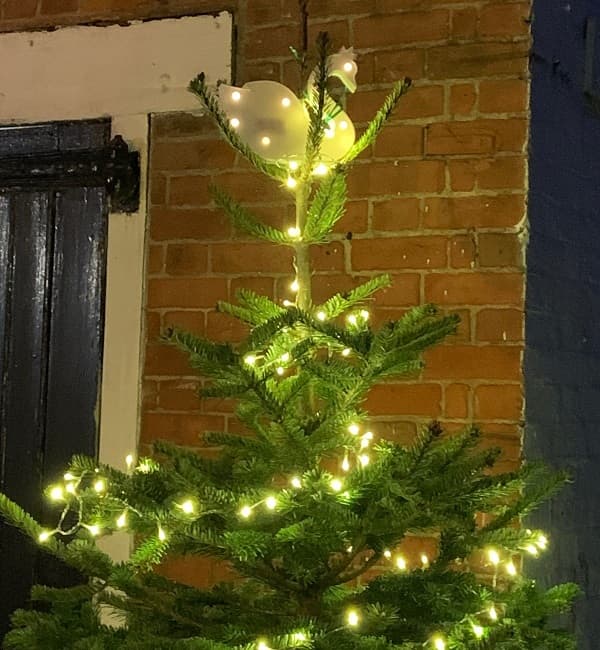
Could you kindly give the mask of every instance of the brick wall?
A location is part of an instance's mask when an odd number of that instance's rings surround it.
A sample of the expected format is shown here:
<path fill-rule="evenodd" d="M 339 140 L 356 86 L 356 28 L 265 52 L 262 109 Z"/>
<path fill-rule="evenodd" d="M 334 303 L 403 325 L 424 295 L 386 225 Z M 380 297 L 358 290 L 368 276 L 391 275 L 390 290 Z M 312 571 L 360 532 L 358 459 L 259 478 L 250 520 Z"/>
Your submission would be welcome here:
<path fill-rule="evenodd" d="M 349 176 L 349 207 L 332 243 L 314 251 L 316 301 L 384 270 L 393 274 L 394 286 L 377 297 L 373 317 L 376 322 L 400 316 L 408 307 L 428 300 L 461 313 L 460 335 L 429 353 L 423 376 L 375 388 L 368 400 L 378 434 L 408 441 L 419 423 L 436 416 L 453 428 L 473 419 L 484 425 L 489 443 L 506 449 L 504 468 L 512 467 L 519 461 L 522 406 L 523 271 L 518 233 L 525 211 L 526 172 L 524 151 L 527 134 L 528 2 L 469 0 L 313 0 L 311 34 L 327 28 L 337 46 L 353 44 L 359 53 L 358 92 L 348 99 L 348 112 L 359 127 L 372 116 L 394 81 L 408 74 L 415 82 L 378 144 L 363 155 Z M 292 267 L 289 252 L 243 239 L 211 207 L 207 186 L 214 180 L 278 226 L 291 223 L 290 202 L 285 192 L 256 175 L 221 142 L 208 122 L 196 115 L 159 115 L 152 120 L 151 208 L 148 244 L 147 331 L 142 445 L 162 436 L 195 447 L 202 429 L 237 430 L 230 404 L 195 399 L 196 379 L 179 353 L 156 343 L 161 326 L 179 325 L 218 339 L 234 339 L 242 334 L 235 322 L 213 311 L 216 299 L 233 299 L 236 288 L 247 286 L 281 300 L 289 296 Z M 296 89 L 298 80 L 286 47 L 300 42 L 296 0 L 253 0 L 225 3 L 110 0 L 3 0 L 0 29 L 202 12 L 233 8 L 238 28 L 236 83 L 262 78 L 277 79 Z M 190 579 L 187 565 L 172 565 L 173 575 Z M 221 573 L 212 565 L 197 570 L 209 578 Z"/>

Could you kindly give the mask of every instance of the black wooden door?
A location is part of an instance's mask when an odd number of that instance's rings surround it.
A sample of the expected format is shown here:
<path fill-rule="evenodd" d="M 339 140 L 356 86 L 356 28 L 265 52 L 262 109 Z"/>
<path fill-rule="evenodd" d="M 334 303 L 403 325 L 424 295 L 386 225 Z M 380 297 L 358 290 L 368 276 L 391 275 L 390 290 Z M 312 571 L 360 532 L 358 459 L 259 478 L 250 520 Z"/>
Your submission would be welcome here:
<path fill-rule="evenodd" d="M 60 478 L 72 453 L 97 454 L 97 419 L 102 345 L 107 211 L 106 185 L 84 173 L 76 174 L 71 158 L 107 149 L 111 125 L 107 120 L 0 129 L 0 489 L 51 528 L 57 522 L 43 496 L 43 487 Z M 27 602 L 29 590 L 34 582 L 61 584 L 70 579 L 67 572 L 48 560 L 16 530 L 0 523 L 0 640 L 6 631 L 9 613 Z"/>

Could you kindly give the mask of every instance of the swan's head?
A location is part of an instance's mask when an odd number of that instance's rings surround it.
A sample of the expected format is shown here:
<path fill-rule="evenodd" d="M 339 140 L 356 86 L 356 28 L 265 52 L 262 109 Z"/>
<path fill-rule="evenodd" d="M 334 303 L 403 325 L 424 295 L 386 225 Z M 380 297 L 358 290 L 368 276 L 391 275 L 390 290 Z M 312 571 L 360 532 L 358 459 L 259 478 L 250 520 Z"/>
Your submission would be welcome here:
<path fill-rule="evenodd" d="M 346 88 L 351 92 L 355 92 L 357 87 L 356 76 L 358 68 L 355 60 L 356 56 L 352 48 L 346 48 L 342 47 L 337 53 L 330 56 L 328 60 L 328 70 L 329 76 L 334 76 L 340 79 Z"/>

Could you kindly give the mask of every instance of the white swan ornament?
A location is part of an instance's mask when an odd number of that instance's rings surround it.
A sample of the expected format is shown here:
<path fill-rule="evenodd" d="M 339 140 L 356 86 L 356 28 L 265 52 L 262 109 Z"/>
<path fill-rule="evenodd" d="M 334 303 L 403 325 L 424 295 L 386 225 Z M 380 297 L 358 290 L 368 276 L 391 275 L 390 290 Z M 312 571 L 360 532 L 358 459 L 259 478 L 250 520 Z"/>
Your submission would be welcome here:
<path fill-rule="evenodd" d="M 231 125 L 243 141 L 264 158 L 274 161 L 300 161 L 304 156 L 310 119 L 305 104 L 289 88 L 277 82 L 264 80 L 246 83 L 242 88 L 223 84 L 219 86 L 219 102 Z M 332 163 L 342 159 L 355 142 L 355 130 L 351 120 L 343 110 L 328 121 L 321 147 L 321 163 Z M 353 49 L 343 49 L 328 58 L 328 75 L 338 77 L 350 92 L 355 92 L 357 67 Z M 314 70 L 308 81 L 308 92 L 314 84 L 315 75 Z"/>

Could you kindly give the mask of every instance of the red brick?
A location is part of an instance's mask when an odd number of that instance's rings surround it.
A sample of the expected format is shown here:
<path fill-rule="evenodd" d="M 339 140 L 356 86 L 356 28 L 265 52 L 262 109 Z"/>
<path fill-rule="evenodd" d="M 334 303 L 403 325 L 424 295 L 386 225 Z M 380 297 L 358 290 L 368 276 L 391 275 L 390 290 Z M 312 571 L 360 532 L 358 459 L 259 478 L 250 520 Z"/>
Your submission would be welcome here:
<path fill-rule="evenodd" d="M 359 61 L 359 69 L 357 78 L 360 83 L 393 83 L 406 77 L 413 79 L 419 79 L 423 77 L 425 61 L 424 49 L 404 50 L 376 51 L 370 54 L 362 56 Z"/>
<path fill-rule="evenodd" d="M 267 243 L 230 243 L 226 244 L 215 244 L 211 245 L 212 266 L 213 272 L 224 273 L 257 272 L 286 273 L 292 270 L 293 253 L 291 248 Z"/>
<path fill-rule="evenodd" d="M 157 397 L 158 393 L 157 382 L 153 381 L 145 380 L 142 383 L 142 407 L 145 411 L 154 409 L 156 405 Z"/>
<path fill-rule="evenodd" d="M 523 406 L 522 390 L 520 385 L 480 385 L 475 390 L 475 417 L 484 420 L 489 419 L 512 420 L 517 420 L 521 418 Z"/>
<path fill-rule="evenodd" d="M 198 394 L 199 381 L 189 381 L 177 380 L 175 381 L 163 381 L 158 383 L 158 394 L 157 407 L 162 410 L 173 411 L 189 411 L 200 410 L 201 404 Z"/>
<path fill-rule="evenodd" d="M 59 14 L 71 13 L 77 11 L 78 7 L 78 0 L 41 0 L 40 13 L 43 15 L 50 14 L 54 15 Z"/>
<path fill-rule="evenodd" d="M 246 18 L 249 23 L 259 25 L 267 24 L 271 22 L 276 22 L 282 19 L 282 10 L 280 1 L 268 0 L 253 0 L 249 4 L 246 11 Z"/>
<path fill-rule="evenodd" d="M 397 120 L 404 119 L 433 117 L 444 113 L 444 87 L 437 85 L 429 85 L 427 86 L 417 86 L 412 88 L 401 98 L 392 118 Z M 388 95 L 388 91 L 374 90 L 356 92 L 348 98 L 348 113 L 355 123 L 366 122 L 374 117 Z"/>
<path fill-rule="evenodd" d="M 450 179 L 450 186 L 453 191 L 471 191 L 475 189 L 476 181 L 476 171 L 474 163 L 470 160 L 448 160 L 448 168 Z"/>
<path fill-rule="evenodd" d="M 477 30 L 477 22 L 478 16 L 477 9 L 473 7 L 467 7 L 458 9 L 452 11 L 451 22 L 451 38 L 459 40 L 471 40 L 475 38 Z"/>
<path fill-rule="evenodd" d="M 170 205 L 182 206 L 186 205 L 193 206 L 207 205 L 211 200 L 209 189 L 211 177 L 203 175 L 188 175 L 186 176 L 174 176 L 169 179 L 168 199 Z"/>
<path fill-rule="evenodd" d="M 441 415 L 441 400 L 442 394 L 440 384 L 407 384 L 388 384 L 376 386 L 369 392 L 365 405 L 367 410 L 382 415 L 395 415 L 399 414 L 408 415 L 421 415 L 433 418 Z"/>
<path fill-rule="evenodd" d="M 466 83 L 464 84 L 457 84 L 450 87 L 450 101 L 449 106 L 451 115 L 460 115 L 462 116 L 471 114 L 475 106 L 477 99 L 477 90 L 474 84 Z"/>
<path fill-rule="evenodd" d="M 150 201 L 152 205 L 163 205 L 166 203 L 167 185 L 167 180 L 165 176 L 161 174 L 151 174 L 150 179 Z"/>
<path fill-rule="evenodd" d="M 500 120 L 479 120 L 432 124 L 427 129 L 426 153 L 442 155 L 460 154 L 487 153 L 498 151 L 518 152 L 523 150 L 527 129 L 526 121 L 521 119 L 504 119 Z"/>
<path fill-rule="evenodd" d="M 282 71 L 280 62 L 269 61 L 249 62 L 244 63 L 244 81 L 265 80 L 270 80 L 282 83 Z"/>
<path fill-rule="evenodd" d="M 478 305 L 495 304 L 520 305 L 522 300 L 524 280 L 523 275 L 519 273 L 499 273 L 489 272 L 485 273 L 463 272 L 464 273 L 445 274 L 433 273 L 425 276 L 425 301 L 443 305 Z"/>
<path fill-rule="evenodd" d="M 397 45 L 403 43 L 441 40 L 448 36 L 449 26 L 449 18 L 447 10 L 432 10 L 425 12 L 420 12 L 370 16 L 354 20 L 354 45 L 359 48 L 373 48 L 383 46 Z"/>
<path fill-rule="evenodd" d="M 189 239 L 197 241 L 217 239 L 229 239 L 231 235 L 231 227 L 229 219 L 219 211 L 206 208 L 200 209 L 153 208 L 151 212 L 150 239 L 157 240 Z"/>
<path fill-rule="evenodd" d="M 452 418 L 461 418 L 466 419 L 469 415 L 469 409 L 471 390 L 469 385 L 456 383 L 446 386 L 444 390 L 444 404 L 445 402 L 444 413 L 445 417 Z"/>
<path fill-rule="evenodd" d="M 415 237 L 389 238 L 362 240 L 354 240 L 352 244 L 352 267 L 357 270 L 381 270 L 407 268 L 438 268 L 446 266 L 446 238 L 434 236 L 419 236 Z"/>
<path fill-rule="evenodd" d="M 147 301 L 147 307 L 212 307 L 220 299 L 226 298 L 227 292 L 227 282 L 225 278 L 202 278 L 200 279 L 151 279 L 148 284 Z"/>
<path fill-rule="evenodd" d="M 153 345 L 148 345 L 146 349 L 144 375 L 147 376 L 179 376 L 192 375 L 195 373 L 190 368 L 188 357 L 178 350 L 172 347 L 160 343 Z"/>
<path fill-rule="evenodd" d="M 169 244 L 167 247 L 166 268 L 166 272 L 171 275 L 191 275 L 206 272 L 208 268 L 208 245 L 188 243 L 190 244 Z"/>
<path fill-rule="evenodd" d="M 437 193 L 443 189 L 445 181 L 443 161 L 433 160 L 416 160 L 414 161 L 398 161 L 397 164 L 391 163 L 376 163 L 365 165 L 357 165 L 353 167 L 348 177 L 348 193 L 351 198 L 371 197 L 373 195 L 390 195 L 402 192 L 411 193 Z"/>
<path fill-rule="evenodd" d="M 213 120 L 205 114 L 201 115 L 193 113 L 183 112 L 153 114 L 151 119 L 152 137 L 151 141 L 156 142 L 162 138 L 173 138 L 211 136 L 215 139 L 219 136 L 219 131 Z"/>
<path fill-rule="evenodd" d="M 479 29 L 479 33 L 483 36 L 505 36 L 511 38 L 528 35 L 529 31 L 530 3 L 503 3 L 501 4 L 493 4 L 482 7 L 480 16 Z"/>
<path fill-rule="evenodd" d="M 418 228 L 420 220 L 419 200 L 412 198 L 400 198 L 374 202 L 373 207 L 372 226 L 374 231 L 391 231 L 414 230 Z"/>
<path fill-rule="evenodd" d="M 242 340 L 248 335 L 249 327 L 242 322 L 227 314 L 215 312 L 208 312 L 207 317 L 206 335 L 210 340 L 225 341 L 229 341 L 238 342 Z"/>
<path fill-rule="evenodd" d="M 478 341 L 485 342 L 499 342 L 503 341 L 518 342 L 522 342 L 523 338 L 523 324 L 524 318 L 522 310 L 516 309 L 483 309 L 477 313 L 476 320 L 476 337 Z"/>
<path fill-rule="evenodd" d="M 161 321 L 160 314 L 157 312 L 146 311 L 145 334 L 146 340 L 150 345 L 157 342 L 161 332 Z"/>
<path fill-rule="evenodd" d="M 479 236 L 479 264 L 483 267 L 522 267 L 522 245 L 517 235 L 513 233 L 481 233 Z"/>
<path fill-rule="evenodd" d="M 284 193 L 276 182 L 266 177 L 255 172 L 248 173 L 239 172 L 235 173 L 227 173 L 218 175 L 213 182 L 222 189 L 227 192 L 238 201 L 244 203 L 258 203 L 291 202 L 289 192 Z"/>
<path fill-rule="evenodd" d="M 232 166 L 235 158 L 235 151 L 225 142 L 221 140 L 201 139 L 199 140 L 189 140 L 174 142 L 161 142 L 155 143 L 152 149 L 152 165 L 154 170 L 169 170 L 176 171 L 196 169 L 223 168 Z"/>
<path fill-rule="evenodd" d="M 449 239 L 449 252 L 450 266 L 453 268 L 473 268 L 475 265 L 477 252 L 474 237 L 471 235 L 458 235 Z"/>
<path fill-rule="evenodd" d="M 299 30 L 296 25 L 282 25 L 284 26 L 261 28 L 252 31 L 251 37 L 247 39 L 244 53 L 244 57 L 249 59 L 262 58 L 266 58 L 289 55 L 289 45 L 298 44 Z"/>
<path fill-rule="evenodd" d="M 374 157 L 392 157 L 417 156 L 423 154 L 423 128 L 415 125 L 391 125 L 382 132 L 374 147 Z"/>
<path fill-rule="evenodd" d="M 420 301 L 420 276 L 416 274 L 401 274 L 392 276 L 392 285 L 382 290 L 375 294 L 374 304 L 379 307 L 385 307 L 412 306 L 417 305 Z"/>
<path fill-rule="evenodd" d="M 147 274 L 159 274 L 164 271 L 165 249 L 163 245 L 152 245 L 148 247 L 147 269 Z"/>
<path fill-rule="evenodd" d="M 477 78 L 500 75 L 518 75 L 527 73 L 528 51 L 528 43 L 479 43 L 434 47 L 429 50 L 427 72 L 430 79 L 448 79 L 473 77 Z"/>
<path fill-rule="evenodd" d="M 337 50 L 343 46 L 347 46 L 350 41 L 349 26 L 348 20 L 344 16 L 344 20 L 339 21 L 317 22 L 309 21 L 309 42 L 315 42 L 320 31 L 321 32 L 326 31 L 330 38 L 333 51 Z"/>
<path fill-rule="evenodd" d="M 519 79 L 505 79 L 501 80 L 489 80 L 481 82 L 479 88 L 479 110 L 483 113 L 512 113 L 525 112 L 527 105 L 528 86 L 526 81 Z"/>
<path fill-rule="evenodd" d="M 502 189 L 506 188 L 517 189 L 525 189 L 525 161 L 523 157 L 519 156 L 505 157 L 492 160 L 481 166 L 478 175 L 478 183 L 480 188 L 485 189 Z"/>
<path fill-rule="evenodd" d="M 367 200 L 360 200 L 356 201 L 347 201 L 345 208 L 345 212 L 343 216 L 335 225 L 333 232 L 340 233 L 344 233 L 348 232 L 355 233 L 364 233 L 368 228 L 368 211 L 369 205 Z"/>
<path fill-rule="evenodd" d="M 38 0 L 5 0 L 2 10 L 2 17 L 5 19 L 10 19 L 29 18 L 35 16 L 38 4 Z"/>
<path fill-rule="evenodd" d="M 317 304 L 323 303 L 336 293 L 344 293 L 350 291 L 360 284 L 364 283 L 369 278 L 355 276 L 351 276 L 344 274 L 318 274 L 313 276 L 312 284 L 313 302 Z M 285 280 L 284 288 L 278 291 L 278 296 L 283 297 L 291 298 L 291 294 L 289 290 L 289 280 Z"/>
<path fill-rule="evenodd" d="M 225 427 L 225 421 L 223 417 L 212 415 L 182 414 L 149 412 L 142 415 L 142 442 L 148 442 L 159 439 L 167 439 L 171 442 L 178 444 L 192 446 L 198 446 L 202 444 L 202 436 L 204 432 L 213 431 L 222 431 Z"/>
<path fill-rule="evenodd" d="M 522 220 L 525 210 L 524 195 L 514 194 L 515 195 L 459 197 L 453 198 L 432 197 L 425 200 L 424 217 L 424 227 L 429 228 L 454 229 L 488 227 L 508 227 L 516 225 Z"/>
<path fill-rule="evenodd" d="M 199 335 L 203 335 L 205 331 L 205 312 L 196 310 L 177 310 L 166 312 L 163 317 L 163 321 L 165 328 L 175 327 Z"/>
<path fill-rule="evenodd" d="M 455 379 L 461 381 L 472 379 L 482 379 L 520 381 L 521 377 L 521 350 L 513 346 L 495 346 L 441 345 L 428 350 L 425 354 L 425 364 L 424 379 Z"/>
<path fill-rule="evenodd" d="M 344 244 L 340 240 L 310 247 L 310 255 L 312 267 L 314 272 L 329 271 L 343 271 L 345 267 L 345 259 Z"/>
<path fill-rule="evenodd" d="M 242 289 L 246 289 L 262 295 L 268 296 L 272 298 L 274 294 L 274 283 L 273 278 L 263 277 L 239 277 L 231 279 L 229 298 L 229 300 L 235 301 L 236 297 L 236 292 Z"/>

